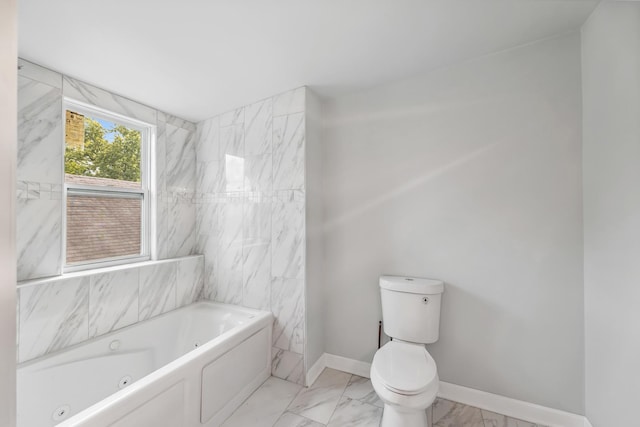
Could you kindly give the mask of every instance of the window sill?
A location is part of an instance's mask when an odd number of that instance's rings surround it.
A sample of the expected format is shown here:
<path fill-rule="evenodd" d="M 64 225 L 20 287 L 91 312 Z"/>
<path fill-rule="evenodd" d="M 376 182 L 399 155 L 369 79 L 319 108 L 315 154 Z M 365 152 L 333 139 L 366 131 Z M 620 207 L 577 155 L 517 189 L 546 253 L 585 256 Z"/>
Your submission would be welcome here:
<path fill-rule="evenodd" d="M 181 260 L 190 258 L 203 257 L 203 255 L 191 255 L 189 256 L 171 258 L 159 260 L 151 260 L 104 267 L 81 270 L 82 271 L 70 272 L 64 273 L 60 275 L 43 278 L 25 280 L 17 283 L 17 287 L 21 287 L 44 284 L 49 282 L 53 282 L 65 279 L 69 279 L 90 276 L 98 274 L 108 273 L 132 269 L 136 269 L 144 267 L 174 262 Z"/>

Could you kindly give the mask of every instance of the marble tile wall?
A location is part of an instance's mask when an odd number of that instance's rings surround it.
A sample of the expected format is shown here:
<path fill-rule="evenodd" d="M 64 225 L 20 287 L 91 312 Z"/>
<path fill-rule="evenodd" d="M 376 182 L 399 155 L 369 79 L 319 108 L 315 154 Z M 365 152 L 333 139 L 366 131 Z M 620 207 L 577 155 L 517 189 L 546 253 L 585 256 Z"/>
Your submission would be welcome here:
<path fill-rule="evenodd" d="M 197 165 L 196 180 L 197 213 L 196 222 L 196 251 L 205 255 L 205 296 L 213 300 L 273 311 L 275 316 L 273 340 L 273 375 L 298 383 L 304 382 L 304 369 L 305 213 L 305 88 L 300 88 L 228 112 L 199 123 L 195 145 Z"/>
<path fill-rule="evenodd" d="M 205 261 L 201 255 L 169 260 L 148 262 L 132 266 L 113 267 L 101 273 L 89 272 L 74 273 L 62 277 L 25 282 L 18 287 L 18 362 L 23 362 L 67 347 L 153 317 L 200 300 L 204 289 L 203 270 Z"/>
<path fill-rule="evenodd" d="M 62 200 L 61 196 L 62 182 L 62 77 L 53 73 L 42 72 L 44 83 L 22 75 L 19 76 L 18 99 L 18 156 L 16 176 L 18 181 L 17 188 L 16 222 L 18 267 L 18 280 L 60 274 L 62 258 Z"/>
<path fill-rule="evenodd" d="M 156 259 L 171 259 L 195 254 L 196 232 L 196 199 L 195 124 L 170 115 L 23 60 L 19 60 L 19 87 L 18 154 L 16 191 L 17 204 L 18 296 L 18 361 L 25 361 L 154 316 L 201 299 L 203 295 L 203 258 L 179 258 L 176 262 L 148 264 L 144 267 L 123 267 L 103 273 L 87 272 L 62 275 L 63 203 L 63 154 L 64 150 L 63 107 L 64 98 L 72 99 L 157 126 L 155 140 L 150 153 L 155 161 L 152 170 L 152 201 L 155 206 L 155 227 L 152 234 Z"/>
<path fill-rule="evenodd" d="M 196 174 L 195 151 L 195 124 L 170 115 L 23 60 L 20 60 L 18 98 L 19 102 L 17 184 L 17 222 L 18 280 L 22 281 L 60 275 L 62 270 L 63 207 L 62 190 L 64 182 L 63 169 L 63 98 L 72 99 L 152 124 L 156 124 L 156 141 L 152 150 L 155 160 L 156 231 L 152 237 L 155 241 L 157 259 L 165 259 L 195 254 L 195 223 L 196 217 L 195 190 Z"/>
<path fill-rule="evenodd" d="M 196 227 L 195 229 L 196 213 L 195 188 L 196 182 L 195 141 L 196 125 L 173 116 L 158 112 L 158 117 L 156 151 L 156 182 L 158 191 L 157 208 L 157 240 L 158 258 L 163 259 L 188 255 L 196 253 L 195 249 Z"/>

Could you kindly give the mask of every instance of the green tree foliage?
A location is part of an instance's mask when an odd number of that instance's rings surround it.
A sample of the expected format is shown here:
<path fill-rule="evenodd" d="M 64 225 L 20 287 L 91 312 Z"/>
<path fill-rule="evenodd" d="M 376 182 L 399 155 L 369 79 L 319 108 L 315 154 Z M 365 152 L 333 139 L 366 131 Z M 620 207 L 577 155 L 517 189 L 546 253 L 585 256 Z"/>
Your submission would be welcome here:
<path fill-rule="evenodd" d="M 124 180 L 134 182 L 140 182 L 140 153 L 141 136 L 140 132 L 118 124 L 111 130 L 105 129 L 99 122 L 85 117 L 84 136 L 84 148 L 65 147 L 65 173 L 71 174 Z M 105 136 L 109 132 L 113 133 L 113 141 L 109 141 Z"/>

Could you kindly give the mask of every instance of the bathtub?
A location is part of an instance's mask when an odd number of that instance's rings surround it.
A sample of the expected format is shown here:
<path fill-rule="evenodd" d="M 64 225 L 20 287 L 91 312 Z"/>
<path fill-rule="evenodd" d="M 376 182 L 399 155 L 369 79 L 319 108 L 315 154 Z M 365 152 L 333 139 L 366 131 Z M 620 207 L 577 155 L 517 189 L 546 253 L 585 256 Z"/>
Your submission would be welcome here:
<path fill-rule="evenodd" d="M 161 426 L 173 427 L 218 426 L 271 374 L 272 313 L 205 301 L 190 305 L 80 344 L 60 352 L 19 365 L 17 372 L 18 427 L 77 426 L 99 427 L 104 426 L 132 427 Z"/>

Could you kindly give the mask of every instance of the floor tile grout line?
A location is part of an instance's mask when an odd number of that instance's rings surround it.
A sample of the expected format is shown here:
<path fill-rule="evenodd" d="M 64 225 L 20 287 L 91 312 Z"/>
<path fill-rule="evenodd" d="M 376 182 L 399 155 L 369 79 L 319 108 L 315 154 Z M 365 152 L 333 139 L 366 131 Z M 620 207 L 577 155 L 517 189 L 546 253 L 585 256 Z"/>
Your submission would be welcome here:
<path fill-rule="evenodd" d="M 290 381 L 280 379 L 271 375 L 266 380 L 261 383 L 259 387 L 250 394 L 232 413 L 227 419 L 226 418 L 220 427 L 224 427 L 229 420 L 237 413 L 239 409 L 253 397 L 258 391 L 262 389 L 267 382 L 268 381 L 273 378 L 291 383 Z M 302 387 L 287 404 L 284 410 L 279 414 L 277 419 L 274 422 L 271 427 L 273 427 L 287 410 L 292 401 L 296 398 L 299 393 L 305 387 Z M 291 384 L 296 384 L 295 382 Z"/>
<path fill-rule="evenodd" d="M 302 393 L 306 390 L 313 388 L 313 385 L 309 387 L 301 386 L 297 393 L 289 400 L 287 405 L 284 410 L 280 411 L 277 418 L 271 427 L 275 426 L 280 419 L 288 412 L 311 422 L 316 423 L 321 426 L 326 427 L 330 424 L 334 417 L 340 403 L 345 397 L 350 400 L 354 400 L 359 403 L 367 406 L 376 407 L 385 410 L 378 406 L 362 400 L 362 399 L 345 396 L 346 391 L 354 378 L 360 378 L 359 376 L 351 374 L 343 387 L 339 398 L 327 422 L 323 423 L 316 421 L 305 416 L 288 410 L 292 402 Z M 486 427 L 493 424 L 492 420 L 488 420 L 485 416 L 485 412 L 490 413 L 494 412 L 486 410 L 481 408 L 446 399 L 438 399 L 452 403 L 454 406 L 459 405 L 463 407 L 472 408 L 480 411 L 480 421 L 482 421 L 482 426 Z M 507 416 L 507 415 L 495 412 L 499 416 L 507 418 L 508 421 L 512 420 L 517 422 L 521 421 L 535 427 L 546 427 L 546 426 L 528 421 Z M 248 397 L 244 400 L 240 406 L 244 405 L 260 388 L 262 388 L 268 379 L 267 379 Z M 433 404 L 431 409 L 432 420 L 434 416 Z M 450 411 L 439 419 L 445 418 Z M 433 423 L 434 427 L 438 423 Z"/>
<path fill-rule="evenodd" d="M 300 389 L 293 397 L 288 403 L 284 410 L 283 411 L 272 425 L 271 427 L 275 426 L 280 419 L 288 410 L 291 405 L 292 402 L 306 389 L 304 388 L 308 389 L 312 387 L 311 386 L 307 387 L 303 386 Z M 295 414 L 298 415 L 300 414 Z"/>
<path fill-rule="evenodd" d="M 287 411 L 292 402 L 296 399 L 296 398 L 305 388 L 303 385 L 300 390 L 295 394 L 285 407 L 285 409 L 281 412 L 277 418 L 271 426 L 271 427 L 275 426 L 282 417 Z"/>
<path fill-rule="evenodd" d="M 384 408 L 370 403 L 357 398 L 352 398 L 346 395 L 347 399 L 354 400 L 364 405 L 370 406 L 374 408 L 378 408 L 384 411 Z M 353 374 L 352 374 L 348 381 L 346 386 L 340 398 L 339 403 L 342 399 L 347 389 L 351 383 L 351 380 L 355 377 L 362 378 L 366 378 Z M 382 421 L 382 417 L 381 415 L 378 425 L 380 426 Z M 336 404 L 336 410 L 337 408 L 338 404 L 337 406 Z M 334 412 L 335 414 L 335 410 L 334 408 Z M 333 417 L 333 413 L 331 417 Z"/>
<path fill-rule="evenodd" d="M 354 375 L 352 374 L 351 374 L 343 389 L 341 394 L 339 398 L 329 419 L 325 425 L 325 427 L 329 425 L 340 403 L 341 402 L 345 392 Z"/>

